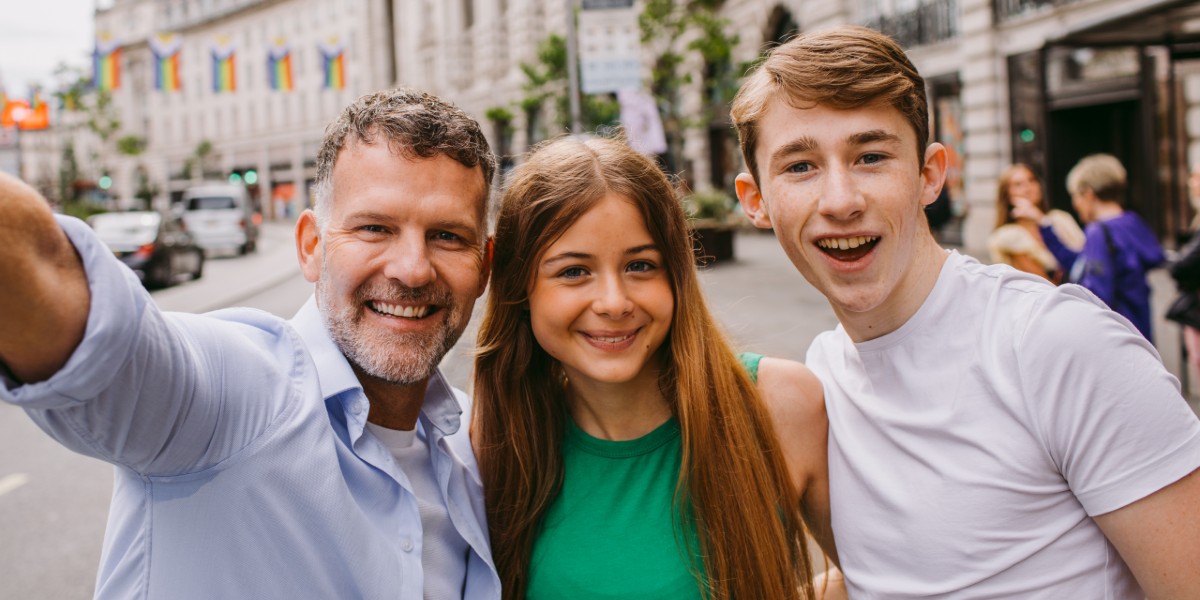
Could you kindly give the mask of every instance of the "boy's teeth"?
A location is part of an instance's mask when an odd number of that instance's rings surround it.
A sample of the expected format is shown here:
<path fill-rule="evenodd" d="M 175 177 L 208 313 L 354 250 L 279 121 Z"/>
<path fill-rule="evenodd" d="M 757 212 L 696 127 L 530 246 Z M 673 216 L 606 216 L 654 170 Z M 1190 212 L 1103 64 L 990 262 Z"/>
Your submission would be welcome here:
<path fill-rule="evenodd" d="M 846 250 L 856 248 L 864 244 L 875 241 L 878 237 L 870 236 L 856 236 L 847 238 L 828 238 L 817 241 L 819 246 L 826 249 L 835 249 Z"/>

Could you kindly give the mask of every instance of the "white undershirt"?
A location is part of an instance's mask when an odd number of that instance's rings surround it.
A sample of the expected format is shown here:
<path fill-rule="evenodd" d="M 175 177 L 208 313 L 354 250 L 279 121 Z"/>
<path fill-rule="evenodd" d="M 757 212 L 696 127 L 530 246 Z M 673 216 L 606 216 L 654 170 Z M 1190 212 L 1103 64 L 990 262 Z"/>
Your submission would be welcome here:
<path fill-rule="evenodd" d="M 442 494 L 434 476 L 428 447 L 423 437 L 418 435 L 416 430 L 393 430 L 368 422 L 367 429 L 388 448 L 400 468 L 408 478 L 417 499 L 423 529 L 422 562 L 424 573 L 424 600 L 458 600 L 462 598 L 469 546 L 451 522 Z"/>

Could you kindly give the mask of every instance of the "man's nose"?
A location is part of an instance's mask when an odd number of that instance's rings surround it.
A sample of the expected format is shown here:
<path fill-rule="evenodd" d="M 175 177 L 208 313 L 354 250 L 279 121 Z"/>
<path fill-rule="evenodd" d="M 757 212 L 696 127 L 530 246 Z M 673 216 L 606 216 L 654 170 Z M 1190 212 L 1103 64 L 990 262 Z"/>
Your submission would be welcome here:
<path fill-rule="evenodd" d="M 436 281 L 436 270 L 432 263 L 429 249 L 423 236 L 410 235 L 412 236 L 401 236 L 393 242 L 385 258 L 384 274 L 389 278 L 397 281 L 409 288 L 419 288 Z"/>

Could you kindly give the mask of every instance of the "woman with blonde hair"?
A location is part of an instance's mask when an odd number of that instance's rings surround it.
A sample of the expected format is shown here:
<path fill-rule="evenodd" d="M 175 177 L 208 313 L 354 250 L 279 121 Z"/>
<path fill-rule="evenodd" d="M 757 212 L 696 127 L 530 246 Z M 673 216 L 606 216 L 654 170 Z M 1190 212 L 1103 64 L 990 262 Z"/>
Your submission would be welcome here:
<path fill-rule="evenodd" d="M 616 140 L 565 138 L 539 145 L 515 171 L 502 200 L 497 221 L 491 289 L 479 335 L 472 434 L 483 480 L 493 552 L 506 598 L 630 598 L 793 599 L 814 597 L 804 523 L 831 556 L 825 417 L 821 385 L 807 368 L 796 362 L 733 353 L 705 303 L 697 277 L 686 215 L 668 180 L 653 162 Z"/>
<path fill-rule="evenodd" d="M 1016 204 L 1027 202 L 1040 207 L 1064 244 L 1077 250 L 1082 248 L 1084 237 L 1082 231 L 1071 215 L 1061 210 L 1050 210 L 1043 194 L 1043 186 L 1028 164 L 1016 163 L 1005 169 L 998 181 L 995 229 L 988 239 L 988 247 L 993 262 L 1007 264 L 1022 271 L 1037 275 L 1057 284 L 1064 282 L 1064 269 L 1043 241 L 1038 222 L 1014 216 L 1012 211 Z"/>

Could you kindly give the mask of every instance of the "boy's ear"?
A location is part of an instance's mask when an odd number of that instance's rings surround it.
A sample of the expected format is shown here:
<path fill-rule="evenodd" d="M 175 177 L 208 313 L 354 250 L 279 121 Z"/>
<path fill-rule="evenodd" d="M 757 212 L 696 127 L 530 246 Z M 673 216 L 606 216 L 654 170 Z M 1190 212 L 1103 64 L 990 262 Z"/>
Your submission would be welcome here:
<path fill-rule="evenodd" d="M 942 144 L 935 142 L 927 146 L 922 169 L 923 187 L 921 199 L 921 207 L 927 207 L 935 201 L 940 193 L 945 181 L 947 166 L 947 151 Z"/>
<path fill-rule="evenodd" d="M 749 173 L 742 172 L 735 178 L 735 190 L 744 211 L 751 223 L 762 229 L 771 229 L 772 225 L 767 205 L 755 180 Z"/>

